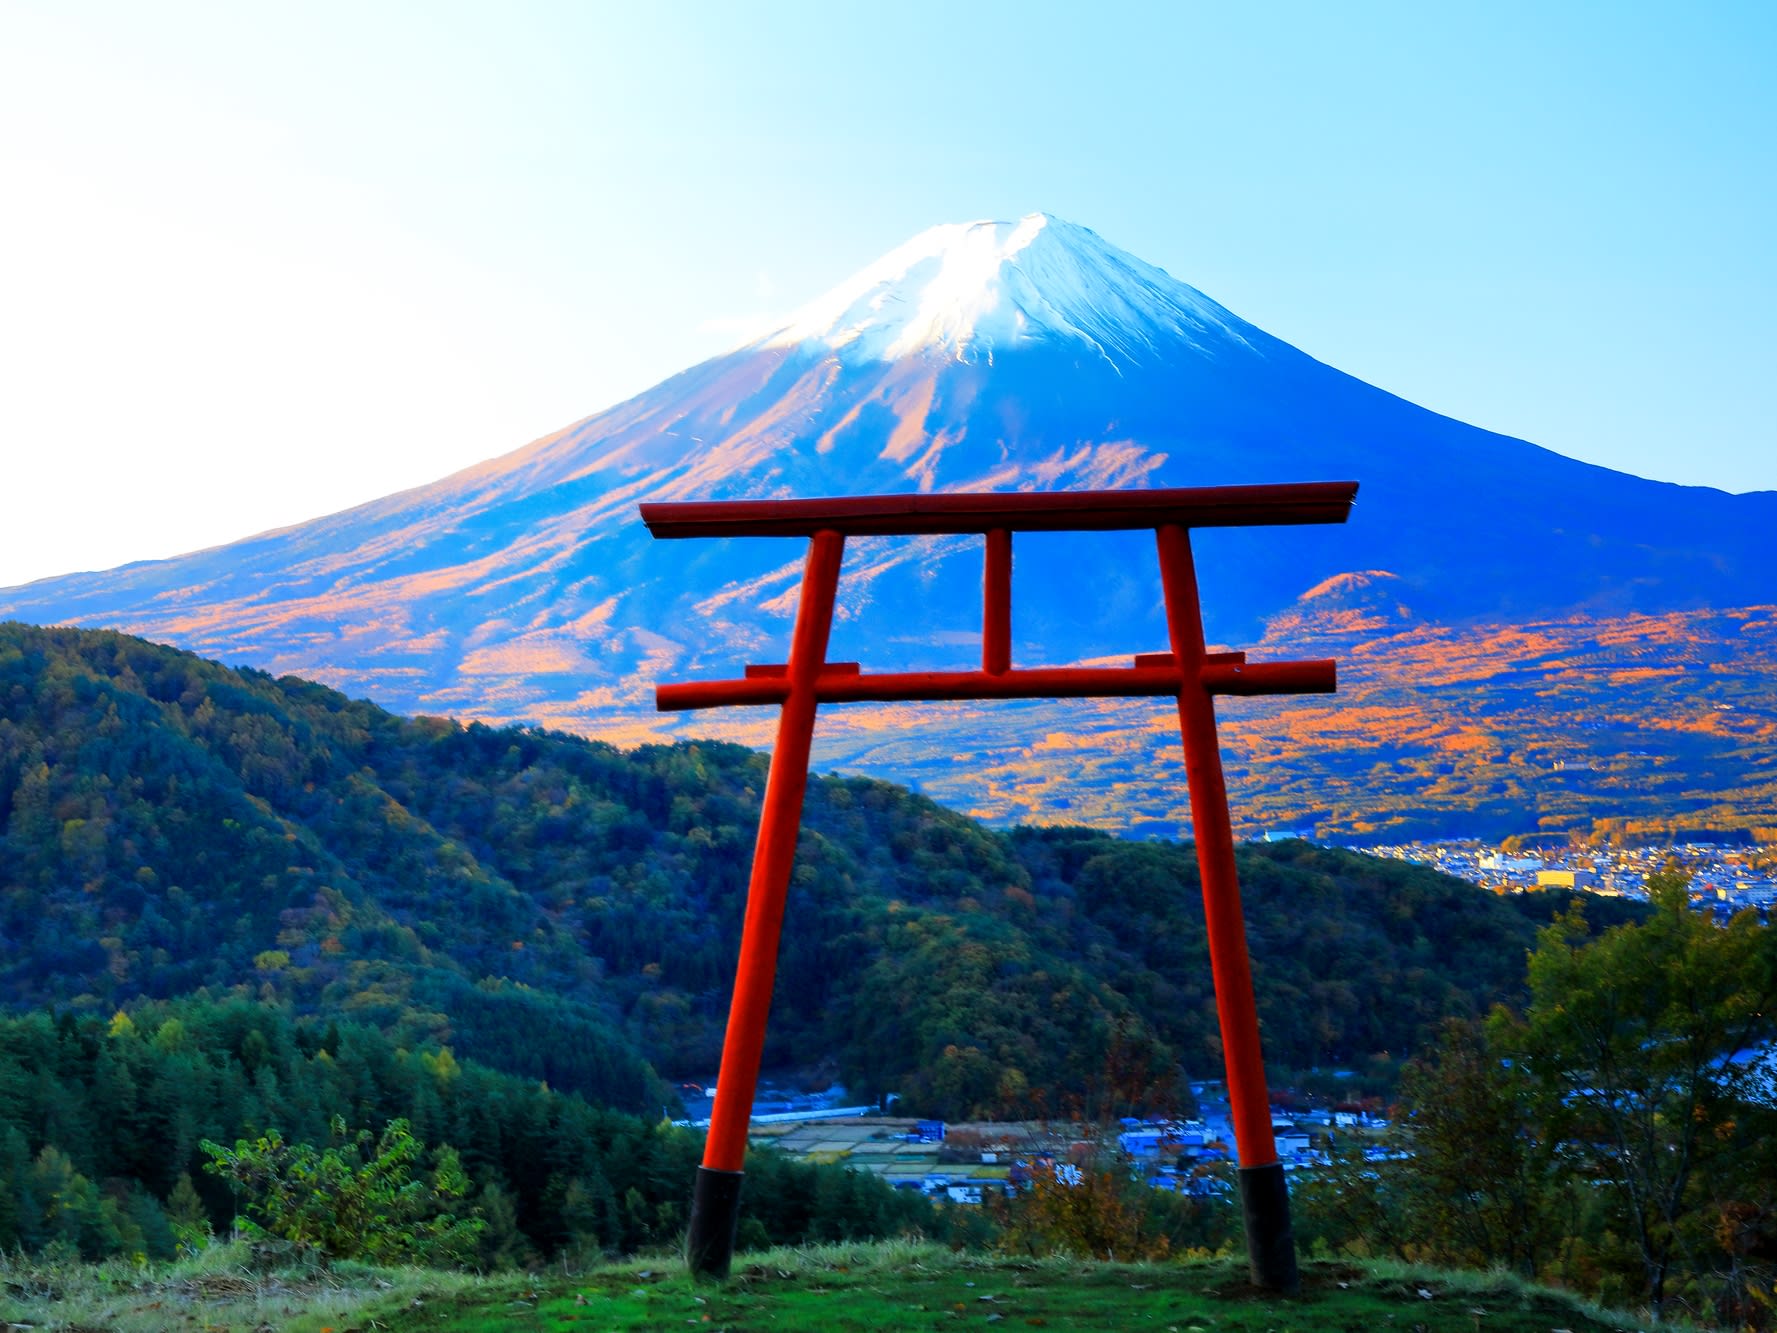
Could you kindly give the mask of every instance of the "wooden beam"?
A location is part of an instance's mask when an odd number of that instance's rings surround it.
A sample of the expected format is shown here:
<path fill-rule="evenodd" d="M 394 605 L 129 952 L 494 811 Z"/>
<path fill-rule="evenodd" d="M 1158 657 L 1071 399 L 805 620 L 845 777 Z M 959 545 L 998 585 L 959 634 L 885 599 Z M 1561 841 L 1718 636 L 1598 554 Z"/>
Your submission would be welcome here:
<path fill-rule="evenodd" d="M 644 503 L 639 506 L 642 519 L 655 538 L 742 537 L 808 537 L 823 529 L 847 536 L 880 535 L 976 534 L 992 531 L 1091 531 L 1153 529 L 1166 524 L 1191 528 L 1345 523 L 1356 495 L 1357 482 L 1316 482 L 1261 485 L 1107 491 L 952 493 L 798 499 Z"/>
<path fill-rule="evenodd" d="M 1186 675 L 1170 663 L 1118 668 L 1046 668 L 988 671 L 860 673 L 854 664 L 836 664 L 821 671 L 812 684 L 814 699 L 820 703 L 1177 696 L 1185 684 Z M 1191 675 L 1211 695 L 1237 695 L 1335 693 L 1337 664 L 1331 659 L 1268 663 L 1204 661 Z M 746 678 L 661 684 L 656 687 L 657 711 L 686 711 L 727 706 L 755 706 L 781 703 L 790 696 L 790 684 L 782 667 L 748 667 Z"/>

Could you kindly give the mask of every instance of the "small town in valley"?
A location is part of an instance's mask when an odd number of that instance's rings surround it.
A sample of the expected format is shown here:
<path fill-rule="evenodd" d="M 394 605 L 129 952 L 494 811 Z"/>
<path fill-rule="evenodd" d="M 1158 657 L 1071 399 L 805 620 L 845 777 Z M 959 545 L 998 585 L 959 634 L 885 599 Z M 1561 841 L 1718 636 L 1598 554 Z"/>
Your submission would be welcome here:
<path fill-rule="evenodd" d="M 751 1141 L 804 1161 L 844 1165 L 879 1177 L 896 1189 L 916 1190 L 938 1202 L 968 1206 L 1020 1190 L 1036 1173 L 1049 1172 L 1063 1185 L 1078 1183 L 1085 1172 L 1113 1167 L 1139 1176 L 1153 1188 L 1203 1199 L 1233 1199 L 1234 1137 L 1225 1088 L 1219 1080 L 1190 1083 L 1196 1110 L 1189 1116 L 1124 1118 L 1102 1125 L 1067 1119 L 959 1123 L 881 1114 L 876 1106 L 847 1105 L 847 1090 L 836 1086 L 813 1094 L 761 1088 L 750 1129 Z M 1378 1161 L 1388 1155 L 1380 1137 L 1388 1124 L 1383 1107 L 1372 1101 L 1327 1102 L 1291 1095 L 1272 1110 L 1272 1126 L 1284 1170 L 1294 1172 L 1328 1164 L 1335 1149 L 1357 1150 Z M 688 1128 L 706 1125 L 710 1101 L 687 1088 Z"/>
<path fill-rule="evenodd" d="M 1725 921 L 1742 910 L 1755 910 L 1767 923 L 1777 902 L 1777 859 L 1767 847 L 1696 842 L 1669 845 L 1536 848 L 1460 839 L 1364 846 L 1358 850 L 1370 855 L 1419 863 L 1502 894 L 1553 889 L 1580 890 L 1606 896 L 1645 898 L 1646 877 L 1672 864 L 1687 873 L 1692 907 Z"/>

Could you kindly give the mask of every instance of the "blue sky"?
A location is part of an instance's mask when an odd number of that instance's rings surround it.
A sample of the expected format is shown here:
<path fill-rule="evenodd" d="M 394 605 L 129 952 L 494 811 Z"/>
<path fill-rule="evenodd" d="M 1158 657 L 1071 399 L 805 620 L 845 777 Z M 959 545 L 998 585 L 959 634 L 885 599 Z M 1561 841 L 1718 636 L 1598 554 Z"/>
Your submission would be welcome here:
<path fill-rule="evenodd" d="M 1777 80 L 1777 4 L 801 4 L 69 4 L 0 0 L 0 450 L 0 585 L 212 545 L 425 482 L 594 412 L 732 344 L 752 324 L 803 303 L 927 225 L 1047 210 L 1085 225 L 1320 359 L 1437 411 L 1640 475 L 1734 490 L 1777 489 Z"/>

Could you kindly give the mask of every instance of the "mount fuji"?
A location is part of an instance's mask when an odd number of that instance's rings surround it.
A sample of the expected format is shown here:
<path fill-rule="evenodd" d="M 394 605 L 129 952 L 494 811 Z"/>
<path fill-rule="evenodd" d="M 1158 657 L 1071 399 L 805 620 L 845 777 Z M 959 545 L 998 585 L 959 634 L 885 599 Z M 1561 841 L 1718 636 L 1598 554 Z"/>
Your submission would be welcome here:
<path fill-rule="evenodd" d="M 1769 678 L 1737 684 L 1745 649 L 1768 664 L 1777 590 L 1777 491 L 1739 495 L 1654 482 L 1593 466 L 1429 412 L 1317 361 L 1082 227 L 1040 213 L 1015 221 L 939 226 L 917 236 L 752 341 L 530 445 L 414 490 L 204 552 L 0 590 L 0 617 L 121 629 L 229 661 L 312 678 L 404 711 L 539 723 L 627 743 L 693 734 L 764 740 L 758 715 L 661 718 L 651 711 L 655 680 L 732 674 L 741 661 L 782 660 L 803 548 L 795 541 L 652 543 L 636 516 L 638 501 L 942 491 L 1140 487 L 1356 479 L 1363 489 L 1346 527 L 1205 531 L 1196 542 L 1209 633 L 1239 647 L 1266 639 L 1329 646 L 1349 660 L 1356 706 L 1405 710 L 1382 731 L 1330 722 L 1322 743 L 1304 740 L 1302 717 L 1337 718 L 1339 705 L 1257 704 L 1231 732 L 1235 787 L 1262 819 L 1363 834 L 1362 808 L 1399 807 L 1332 752 L 1358 752 L 1373 784 L 1469 775 L 1456 795 L 1368 831 L 1436 825 L 1516 801 L 1556 826 L 1644 808 L 1653 789 L 1626 777 L 1621 801 L 1577 799 L 1571 775 L 1550 802 L 1521 780 L 1535 745 L 1579 746 L 1600 724 L 1599 695 L 1570 717 L 1552 699 L 1562 687 L 1654 668 L 1660 641 L 1695 678 L 1644 700 L 1624 678 L 1606 715 L 1702 706 L 1725 688 L 1740 701 L 1725 748 L 1742 754 L 1741 722 L 1777 721 Z M 965 808 L 1003 817 L 1068 817 L 1176 833 L 1184 807 L 1164 727 L 1138 704 L 838 708 L 818 733 L 821 760 L 917 781 Z M 1021 665 L 1075 662 L 1164 646 L 1152 540 L 1112 533 L 1021 537 L 1015 553 L 1013 655 Z M 979 540 L 862 538 L 849 545 L 831 654 L 875 669 L 967 666 L 979 635 Z M 1545 686 L 1525 716 L 1536 745 L 1486 711 L 1502 677 Z M 1681 801 L 1696 810 L 1748 778 L 1742 767 Z M 1669 754 L 1677 730 L 1620 747 Z"/>

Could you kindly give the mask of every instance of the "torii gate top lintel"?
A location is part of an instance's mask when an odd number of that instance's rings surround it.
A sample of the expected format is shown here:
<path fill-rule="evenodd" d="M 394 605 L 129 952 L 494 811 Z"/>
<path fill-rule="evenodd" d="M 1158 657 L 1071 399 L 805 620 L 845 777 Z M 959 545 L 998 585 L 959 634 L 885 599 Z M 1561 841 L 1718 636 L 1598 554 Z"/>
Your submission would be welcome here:
<path fill-rule="evenodd" d="M 1145 529 L 1174 524 L 1183 528 L 1341 523 L 1347 520 L 1358 486 L 1357 482 L 1315 482 L 1207 487 L 1041 492 L 944 493 L 793 499 L 646 503 L 639 506 L 642 519 L 655 538 L 805 536 L 828 530 L 845 536 L 975 534 L 991 531 L 1095 531 Z"/>

